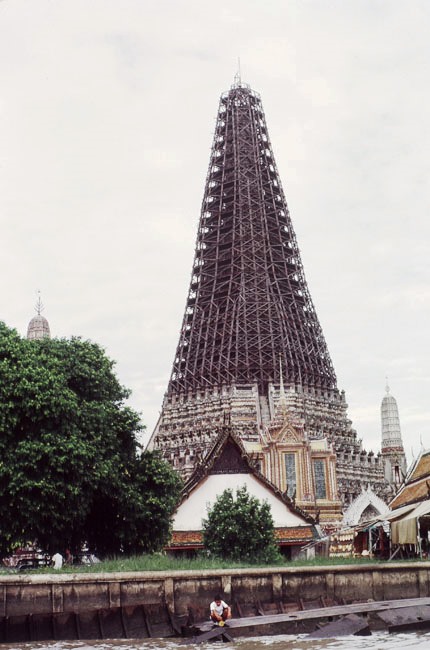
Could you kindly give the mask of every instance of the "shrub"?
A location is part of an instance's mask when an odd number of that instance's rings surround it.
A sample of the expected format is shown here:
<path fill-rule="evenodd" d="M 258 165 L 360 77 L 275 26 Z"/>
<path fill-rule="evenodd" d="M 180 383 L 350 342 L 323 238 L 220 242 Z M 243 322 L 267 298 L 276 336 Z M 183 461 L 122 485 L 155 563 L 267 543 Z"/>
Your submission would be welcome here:
<path fill-rule="evenodd" d="M 275 540 L 273 519 L 271 514 L 270 505 L 265 501 L 261 502 L 255 497 L 250 495 L 245 485 L 237 488 L 235 498 L 231 489 L 226 489 L 216 500 L 212 507 L 208 507 L 208 516 L 203 522 L 203 542 L 207 550 L 217 557 L 237 561 L 267 563 L 279 561 L 279 554 Z"/>

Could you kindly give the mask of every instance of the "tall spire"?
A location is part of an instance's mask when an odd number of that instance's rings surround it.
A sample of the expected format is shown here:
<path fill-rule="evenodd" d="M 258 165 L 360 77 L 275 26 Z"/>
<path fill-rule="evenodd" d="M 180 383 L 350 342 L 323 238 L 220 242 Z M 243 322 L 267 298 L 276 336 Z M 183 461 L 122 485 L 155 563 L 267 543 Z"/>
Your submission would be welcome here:
<path fill-rule="evenodd" d="M 347 415 L 347 404 L 338 390 L 335 372 L 306 281 L 296 237 L 273 153 L 260 96 L 244 83 L 239 72 L 231 89 L 220 98 L 198 229 L 196 247 L 184 317 L 168 386 L 159 420 L 149 442 L 149 448 L 159 448 L 166 459 L 186 477 L 189 469 L 201 462 L 222 432 L 226 420 L 243 443 L 258 446 L 261 435 L 283 403 L 291 421 L 300 423 L 306 440 L 328 440 L 338 449 L 339 489 L 343 499 L 351 501 L 371 479 L 373 484 L 383 483 L 382 466 L 364 451 Z"/>
<path fill-rule="evenodd" d="M 398 408 L 396 399 L 390 393 L 390 389 L 388 383 L 388 378 L 386 378 L 386 394 L 383 399 L 381 405 L 381 427 L 382 435 L 381 452 L 385 462 L 385 475 L 387 480 L 391 483 L 399 484 L 406 474 L 406 459 L 402 439 Z"/>
<path fill-rule="evenodd" d="M 336 389 L 336 379 L 332 363 L 306 282 L 296 238 L 273 154 L 260 96 L 242 83 L 235 85 L 221 97 L 202 207 L 190 288 L 183 323 L 168 390 L 169 394 L 192 391 L 222 384 L 257 382 L 264 392 L 270 380 L 279 382 L 278 360 L 281 355 L 287 385 L 300 383 L 325 389 Z"/>

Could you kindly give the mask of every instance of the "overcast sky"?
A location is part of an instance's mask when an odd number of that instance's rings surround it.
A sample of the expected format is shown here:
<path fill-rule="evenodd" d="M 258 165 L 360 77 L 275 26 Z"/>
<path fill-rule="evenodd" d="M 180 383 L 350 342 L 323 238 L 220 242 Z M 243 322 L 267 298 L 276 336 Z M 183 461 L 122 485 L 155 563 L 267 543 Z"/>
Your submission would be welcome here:
<path fill-rule="evenodd" d="M 367 450 L 380 448 L 380 406 L 387 378 L 399 407 L 403 438 L 408 457 L 430 444 L 430 273 L 430 181 L 430 3 L 426 0 L 216 0 L 3 0 L 0 4 L 0 173 L 1 267 L 0 318 L 24 335 L 40 290 L 53 337 L 81 336 L 101 344 L 115 361 L 119 380 L 133 391 L 131 405 L 141 411 L 149 433 L 153 430 L 167 385 L 183 315 L 193 259 L 194 246 L 219 97 L 232 84 L 240 56 L 242 80 L 261 94 L 272 144 L 299 243 L 307 281 L 337 373 L 339 388 L 345 389 L 350 416 Z"/>

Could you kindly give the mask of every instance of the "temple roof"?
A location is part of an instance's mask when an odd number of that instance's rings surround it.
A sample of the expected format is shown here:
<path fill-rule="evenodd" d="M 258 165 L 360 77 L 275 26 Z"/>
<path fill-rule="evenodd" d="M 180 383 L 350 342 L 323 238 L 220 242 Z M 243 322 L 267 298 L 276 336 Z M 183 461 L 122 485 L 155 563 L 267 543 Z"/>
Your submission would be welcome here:
<path fill-rule="evenodd" d="M 41 300 L 39 291 L 38 300 L 35 307 L 36 315 L 30 320 L 27 331 L 27 339 L 34 340 L 38 340 L 46 338 L 50 338 L 50 329 L 49 324 L 47 320 L 41 313 L 43 311 L 44 307 Z"/>
<path fill-rule="evenodd" d="M 263 476 L 240 440 L 235 434 L 231 427 L 226 425 L 210 451 L 197 467 L 184 487 L 181 502 L 177 510 L 173 526 L 174 530 L 184 530 L 184 526 L 189 530 L 198 530 L 201 526 L 201 520 L 206 514 L 208 502 L 213 501 L 227 488 L 234 488 L 245 484 L 249 492 L 261 500 L 267 498 L 272 508 L 272 514 L 276 528 L 292 526 L 299 526 L 313 527 L 314 519 L 295 505 L 291 499 Z"/>
<path fill-rule="evenodd" d="M 395 509 L 407 504 L 414 503 L 427 499 L 430 493 L 430 450 L 422 450 L 419 456 L 416 460 L 399 491 L 390 504 L 391 509 Z"/>
<path fill-rule="evenodd" d="M 39 314 L 34 316 L 29 323 L 27 331 L 27 339 L 33 340 L 37 339 L 50 338 L 50 329 L 49 324 L 46 318 Z"/>

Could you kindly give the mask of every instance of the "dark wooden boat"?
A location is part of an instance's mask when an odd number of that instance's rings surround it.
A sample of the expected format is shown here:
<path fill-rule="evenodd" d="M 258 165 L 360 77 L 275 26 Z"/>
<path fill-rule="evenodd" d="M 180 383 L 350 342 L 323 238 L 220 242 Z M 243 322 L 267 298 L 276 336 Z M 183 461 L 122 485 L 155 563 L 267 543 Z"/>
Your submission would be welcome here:
<path fill-rule="evenodd" d="M 297 603 L 295 610 L 292 603 L 278 603 L 275 610 L 274 604 L 257 606 L 257 614 L 229 620 L 227 629 L 219 627 L 220 632 L 212 631 L 211 636 L 219 635 L 221 639 L 224 632 L 230 637 L 287 634 L 309 634 L 309 638 L 326 638 L 349 635 L 368 635 L 373 630 L 387 629 L 391 631 L 411 631 L 430 627 L 430 598 L 408 599 L 384 601 L 370 601 L 345 604 L 332 603 L 326 606 L 319 606 L 317 601 Z M 210 621 L 204 620 L 199 623 L 195 622 L 189 625 L 187 632 L 197 644 L 200 639 L 204 640 L 213 627 Z M 250 603 L 247 607 L 240 606 L 241 611 L 250 613 Z"/>

